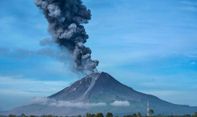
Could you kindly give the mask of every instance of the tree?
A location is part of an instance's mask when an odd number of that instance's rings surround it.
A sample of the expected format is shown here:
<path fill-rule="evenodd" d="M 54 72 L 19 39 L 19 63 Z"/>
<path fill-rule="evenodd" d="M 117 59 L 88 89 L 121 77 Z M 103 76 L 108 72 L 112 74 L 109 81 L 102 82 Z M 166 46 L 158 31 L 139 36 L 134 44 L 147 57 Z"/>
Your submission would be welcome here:
<path fill-rule="evenodd" d="M 106 117 L 113 117 L 113 114 L 109 112 L 106 114 Z"/>
<path fill-rule="evenodd" d="M 149 113 L 151 117 L 154 113 L 154 110 L 153 109 L 149 109 Z"/>
<path fill-rule="evenodd" d="M 88 113 L 86 113 L 86 117 L 92 117 L 92 114 Z"/>
<path fill-rule="evenodd" d="M 104 117 L 102 113 L 98 113 L 94 116 L 97 117 Z"/>
<path fill-rule="evenodd" d="M 136 117 L 142 117 L 140 112 L 138 112 L 137 114 L 136 112 Z"/>
<path fill-rule="evenodd" d="M 31 115 L 28 117 L 37 117 L 35 115 Z"/>
<path fill-rule="evenodd" d="M 133 115 L 125 115 L 122 117 L 134 117 L 134 113 Z"/>
<path fill-rule="evenodd" d="M 135 113 L 131 116 L 133 117 L 137 117 L 137 114 Z"/>
<path fill-rule="evenodd" d="M 183 117 L 191 117 L 191 115 L 190 114 L 187 114 L 183 115 Z"/>
<path fill-rule="evenodd" d="M 11 114 L 7 117 L 16 117 L 16 115 L 13 115 Z"/>
<path fill-rule="evenodd" d="M 23 113 L 22 112 L 21 117 L 28 117 Z"/>
<path fill-rule="evenodd" d="M 91 114 L 91 117 L 95 117 L 95 114 Z"/>
<path fill-rule="evenodd" d="M 197 117 L 197 112 L 196 112 L 191 116 L 193 117 Z"/>
<path fill-rule="evenodd" d="M 76 117 L 83 117 L 81 115 L 77 115 Z"/>

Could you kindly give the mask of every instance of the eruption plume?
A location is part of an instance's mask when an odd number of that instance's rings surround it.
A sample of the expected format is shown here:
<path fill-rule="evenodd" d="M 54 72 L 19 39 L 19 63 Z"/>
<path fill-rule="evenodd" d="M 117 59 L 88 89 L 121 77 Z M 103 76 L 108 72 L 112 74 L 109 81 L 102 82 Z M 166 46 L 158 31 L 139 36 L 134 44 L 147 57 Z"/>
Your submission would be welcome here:
<path fill-rule="evenodd" d="M 86 8 L 87 7 L 82 4 L 81 0 L 36 0 L 36 4 L 43 12 L 49 24 L 49 32 L 51 33 L 52 37 L 57 44 L 61 47 L 66 48 L 71 56 L 74 62 L 73 68 L 78 71 L 82 72 L 83 73 L 87 73 L 96 71 L 96 67 L 98 66 L 99 62 L 99 61 L 91 59 L 91 49 L 87 47 L 84 45 L 86 42 L 88 38 L 88 36 L 83 25 L 84 24 L 89 22 L 87 21 L 91 19 L 91 14 L 90 10 Z"/>

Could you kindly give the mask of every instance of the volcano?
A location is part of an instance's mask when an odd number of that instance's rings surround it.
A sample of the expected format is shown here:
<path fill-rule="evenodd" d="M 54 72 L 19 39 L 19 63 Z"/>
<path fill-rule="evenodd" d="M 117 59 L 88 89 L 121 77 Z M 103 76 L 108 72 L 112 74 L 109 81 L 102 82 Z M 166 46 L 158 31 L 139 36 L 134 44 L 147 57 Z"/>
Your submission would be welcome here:
<path fill-rule="evenodd" d="M 185 105 L 181 105 L 175 104 L 162 100 L 155 96 L 142 93 L 135 90 L 121 83 L 115 79 L 107 73 L 102 72 L 100 73 L 93 73 L 77 81 L 70 86 L 65 88 L 62 90 L 38 102 L 35 102 L 31 104 L 16 108 L 6 113 L 9 114 L 19 114 L 24 113 L 28 115 L 41 115 L 45 114 L 60 115 L 79 115 L 79 114 L 83 115 L 87 113 L 92 113 L 103 112 L 101 113 L 111 112 L 117 115 L 132 114 L 137 112 L 141 112 L 142 114 L 146 114 L 147 108 L 147 103 L 149 103 L 150 108 L 154 110 L 156 114 L 188 114 L 193 113 L 197 111 L 197 107 L 192 107 Z"/>

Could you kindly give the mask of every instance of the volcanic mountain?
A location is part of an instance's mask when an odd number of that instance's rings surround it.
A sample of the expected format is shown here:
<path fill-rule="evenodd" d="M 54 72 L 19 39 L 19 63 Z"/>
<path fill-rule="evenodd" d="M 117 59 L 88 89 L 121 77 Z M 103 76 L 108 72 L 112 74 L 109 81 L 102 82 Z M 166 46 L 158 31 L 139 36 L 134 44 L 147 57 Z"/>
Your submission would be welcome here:
<path fill-rule="evenodd" d="M 187 114 L 192 113 L 197 111 L 197 107 L 189 107 L 191 106 L 173 104 L 160 99 L 152 95 L 141 93 L 119 82 L 111 76 L 104 72 L 99 73 L 93 73 L 77 81 L 70 86 L 46 98 L 33 103 L 28 105 L 13 109 L 13 110 L 6 113 L 19 114 L 24 113 L 30 115 L 30 114 L 39 115 L 47 114 L 60 115 L 76 115 L 80 114 L 85 115 L 87 112 L 92 113 L 101 112 L 105 113 L 108 112 L 112 112 L 117 115 L 132 114 L 137 112 L 141 112 L 142 114 L 146 114 L 147 108 L 147 103 L 149 103 L 150 108 L 154 110 L 156 114 Z"/>

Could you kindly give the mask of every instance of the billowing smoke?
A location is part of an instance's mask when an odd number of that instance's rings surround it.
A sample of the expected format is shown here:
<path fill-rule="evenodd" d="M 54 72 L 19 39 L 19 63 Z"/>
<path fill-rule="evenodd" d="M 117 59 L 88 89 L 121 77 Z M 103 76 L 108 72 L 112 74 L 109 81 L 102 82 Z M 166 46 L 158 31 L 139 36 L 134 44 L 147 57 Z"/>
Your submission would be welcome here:
<path fill-rule="evenodd" d="M 97 60 L 92 60 L 91 57 L 91 49 L 87 47 L 84 45 L 86 42 L 88 38 L 88 36 L 83 25 L 84 24 L 89 22 L 87 21 L 91 19 L 91 14 L 90 10 L 85 7 L 82 3 L 81 0 L 36 0 L 36 4 L 43 12 L 49 24 L 49 32 L 51 33 L 54 40 L 60 47 L 65 49 L 66 48 L 71 56 L 74 62 L 73 68 L 78 71 L 85 73 L 94 72 L 99 63 Z"/>

